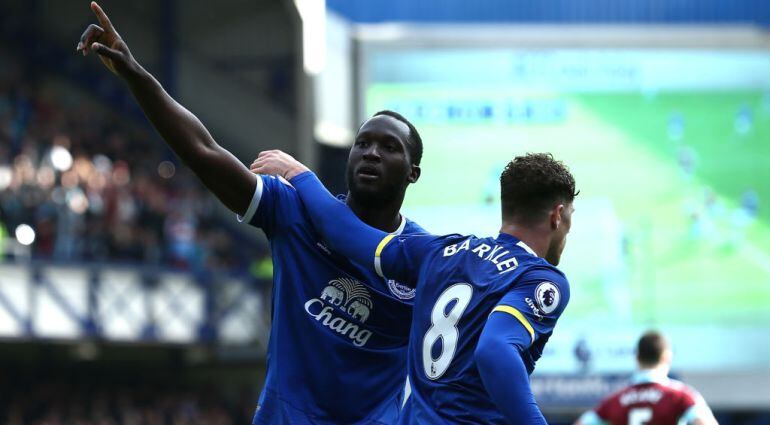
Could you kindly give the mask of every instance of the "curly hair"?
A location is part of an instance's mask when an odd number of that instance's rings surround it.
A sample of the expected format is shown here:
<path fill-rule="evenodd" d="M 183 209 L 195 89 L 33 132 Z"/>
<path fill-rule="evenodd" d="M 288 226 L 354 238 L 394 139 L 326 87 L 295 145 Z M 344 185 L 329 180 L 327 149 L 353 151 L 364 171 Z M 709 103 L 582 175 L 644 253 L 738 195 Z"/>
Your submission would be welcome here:
<path fill-rule="evenodd" d="M 515 218 L 529 222 L 538 220 L 551 209 L 555 203 L 571 203 L 578 194 L 576 190 L 574 178 L 566 166 L 560 161 L 555 160 L 550 153 L 529 153 L 522 156 L 518 156 L 508 163 L 500 177 L 501 189 L 501 200 L 503 217 Z"/>

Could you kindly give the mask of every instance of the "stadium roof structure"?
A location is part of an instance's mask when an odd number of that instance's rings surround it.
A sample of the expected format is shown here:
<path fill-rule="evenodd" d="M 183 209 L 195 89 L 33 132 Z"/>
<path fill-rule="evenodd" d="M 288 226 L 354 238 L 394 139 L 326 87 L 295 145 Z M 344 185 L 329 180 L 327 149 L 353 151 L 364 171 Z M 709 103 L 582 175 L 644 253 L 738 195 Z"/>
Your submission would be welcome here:
<path fill-rule="evenodd" d="M 541 1 L 507 0 L 368 0 L 364 2 L 341 0 L 327 0 L 327 7 L 350 20 L 359 23 L 405 22 L 424 23 L 493 23 L 610 24 L 614 23 L 629 24 L 751 24 L 770 27 L 770 9 L 765 0 L 552 0 Z"/>

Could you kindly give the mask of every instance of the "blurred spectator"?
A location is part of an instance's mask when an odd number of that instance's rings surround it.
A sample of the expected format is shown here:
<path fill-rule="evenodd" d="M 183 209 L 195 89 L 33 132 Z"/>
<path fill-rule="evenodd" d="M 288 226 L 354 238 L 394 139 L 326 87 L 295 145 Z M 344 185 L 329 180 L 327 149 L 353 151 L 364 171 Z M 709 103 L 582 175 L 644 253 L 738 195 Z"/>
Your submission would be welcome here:
<path fill-rule="evenodd" d="M 13 396 L 0 400 L 0 423 L 7 425 L 194 425 L 230 425 L 250 422 L 250 415 L 253 411 L 253 403 L 244 397 L 235 401 L 227 401 L 213 388 L 208 389 L 182 390 L 169 388 L 78 385 L 48 382 L 13 392 Z"/>
<path fill-rule="evenodd" d="M 240 246 L 236 249 L 226 225 L 216 212 L 216 202 L 185 167 L 178 167 L 164 145 L 153 140 L 150 132 L 105 111 L 104 106 L 78 98 L 76 92 L 49 83 L 23 81 L 20 77 L 0 76 L 0 227 L 11 236 L 18 225 L 29 224 L 35 232 L 35 240 L 31 247 L 31 258 L 62 261 L 138 262 L 195 271 L 216 269 L 247 271 L 257 252 L 265 251 L 255 246 Z"/>

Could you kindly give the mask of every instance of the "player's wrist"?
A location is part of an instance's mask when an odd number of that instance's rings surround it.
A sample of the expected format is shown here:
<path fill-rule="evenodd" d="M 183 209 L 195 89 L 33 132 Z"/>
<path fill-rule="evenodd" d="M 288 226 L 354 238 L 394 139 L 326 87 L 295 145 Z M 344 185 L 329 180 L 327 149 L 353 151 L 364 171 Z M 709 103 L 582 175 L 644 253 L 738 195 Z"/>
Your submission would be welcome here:
<path fill-rule="evenodd" d="M 311 171 L 308 168 L 303 165 L 299 165 L 289 169 L 284 175 L 283 177 L 287 180 L 289 181 L 300 174 L 301 174 L 307 171 Z"/>
<path fill-rule="evenodd" d="M 120 67 L 117 71 L 118 76 L 130 83 L 145 80 L 152 79 L 152 75 L 141 66 L 141 64 L 129 54 L 127 59 L 124 65 Z"/>

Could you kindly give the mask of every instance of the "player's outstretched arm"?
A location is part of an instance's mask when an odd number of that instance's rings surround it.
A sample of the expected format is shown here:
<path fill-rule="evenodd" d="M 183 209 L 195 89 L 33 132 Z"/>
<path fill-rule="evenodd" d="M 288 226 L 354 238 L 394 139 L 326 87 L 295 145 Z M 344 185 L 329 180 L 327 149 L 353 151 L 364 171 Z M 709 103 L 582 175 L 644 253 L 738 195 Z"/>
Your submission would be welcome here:
<path fill-rule="evenodd" d="M 100 25 L 91 24 L 84 32 L 76 48 L 85 55 L 91 52 L 95 52 L 107 68 L 124 80 L 147 117 L 169 146 L 195 173 L 207 187 L 230 209 L 239 214 L 245 214 L 256 188 L 256 177 L 235 157 L 216 143 L 208 131 L 197 117 L 169 96 L 157 80 L 134 59 L 127 45 L 117 32 L 108 17 L 96 2 L 92 2 L 91 7 Z"/>
<path fill-rule="evenodd" d="M 260 153 L 250 168 L 253 173 L 281 176 L 290 181 L 299 194 L 314 226 L 333 249 L 357 264 L 375 271 L 373 259 L 378 246 L 388 234 L 364 223 L 343 203 L 330 194 L 317 177 L 305 166 L 289 155 L 279 150 L 273 150 Z"/>
<path fill-rule="evenodd" d="M 520 354 L 531 344 L 531 336 L 523 326 L 512 316 L 505 314 L 491 314 L 481 334 L 474 356 L 478 370 L 485 388 L 495 404 L 511 424 L 547 424 L 535 400 L 530 388 L 528 372 Z"/>

